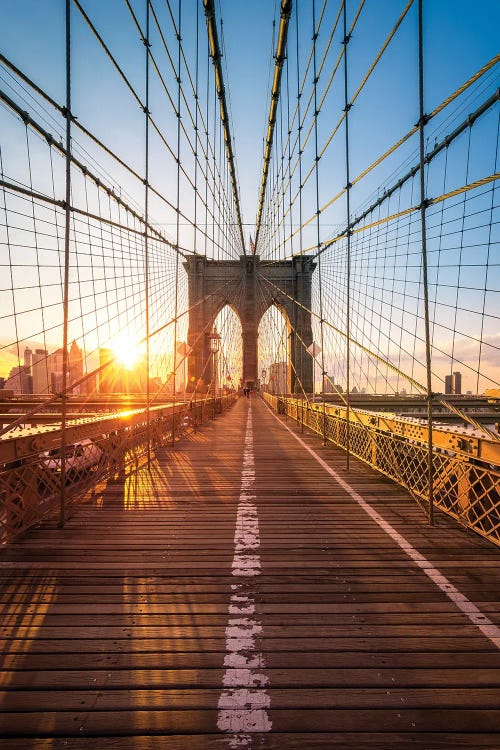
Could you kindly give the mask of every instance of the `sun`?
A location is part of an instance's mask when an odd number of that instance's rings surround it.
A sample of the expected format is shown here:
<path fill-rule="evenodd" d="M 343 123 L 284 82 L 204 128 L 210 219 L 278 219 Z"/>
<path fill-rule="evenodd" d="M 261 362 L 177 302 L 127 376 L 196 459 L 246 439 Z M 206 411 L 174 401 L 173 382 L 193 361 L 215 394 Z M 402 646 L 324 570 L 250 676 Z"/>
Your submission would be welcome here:
<path fill-rule="evenodd" d="M 143 347 L 137 344 L 125 334 L 119 334 L 112 339 L 111 348 L 117 362 L 127 369 L 131 370 L 139 361 L 143 353 Z"/>

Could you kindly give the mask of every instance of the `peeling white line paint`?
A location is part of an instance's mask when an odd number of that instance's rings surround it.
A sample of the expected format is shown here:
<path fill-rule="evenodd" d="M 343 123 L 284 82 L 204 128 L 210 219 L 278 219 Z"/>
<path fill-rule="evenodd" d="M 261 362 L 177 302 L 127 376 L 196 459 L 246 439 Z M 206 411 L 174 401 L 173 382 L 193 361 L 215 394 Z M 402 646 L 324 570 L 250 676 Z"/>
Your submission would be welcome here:
<path fill-rule="evenodd" d="M 241 485 L 234 538 L 234 556 L 232 564 L 232 575 L 241 580 L 231 585 L 232 593 L 228 609 L 229 618 L 225 633 L 226 649 L 224 664 L 223 688 L 218 703 L 218 730 L 232 735 L 228 739 L 229 748 L 247 748 L 251 745 L 253 733 L 270 731 L 272 726 L 268 714 L 270 699 L 265 689 L 269 679 L 262 671 L 265 666 L 264 658 L 259 651 L 259 639 L 262 633 L 262 626 L 256 614 L 254 577 L 261 574 L 259 525 L 254 490 L 255 477 L 251 405 L 249 406 L 246 428 Z"/>
<path fill-rule="evenodd" d="M 471 623 L 500 650 L 500 628 L 496 625 L 472 602 L 453 585 L 441 572 L 416 549 L 388 522 L 368 503 L 310 447 L 272 412 L 268 406 L 270 414 L 302 445 L 351 497 L 395 542 L 456 606 L 460 611 L 464 613 Z"/>

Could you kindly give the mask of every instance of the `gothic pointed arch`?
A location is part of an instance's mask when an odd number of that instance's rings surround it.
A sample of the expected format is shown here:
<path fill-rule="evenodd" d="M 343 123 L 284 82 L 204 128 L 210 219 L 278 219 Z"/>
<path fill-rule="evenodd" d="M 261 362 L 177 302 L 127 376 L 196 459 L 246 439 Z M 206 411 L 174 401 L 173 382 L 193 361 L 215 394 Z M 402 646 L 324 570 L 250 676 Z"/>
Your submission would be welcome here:
<path fill-rule="evenodd" d="M 188 367 L 190 383 L 203 379 L 209 365 L 209 351 L 208 336 L 217 314 L 226 305 L 230 305 L 239 316 L 242 327 L 243 369 L 243 383 L 252 386 L 258 382 L 258 326 L 264 312 L 272 305 L 276 305 L 285 312 L 290 325 L 290 360 L 293 366 L 289 385 L 292 392 L 313 392 L 313 370 L 312 361 L 305 349 L 312 343 L 311 310 L 311 285 L 315 264 L 309 256 L 297 256 L 290 260 L 261 262 L 259 256 L 242 256 L 238 261 L 227 261 L 213 260 L 194 254 L 187 259 L 184 265 L 188 275 L 189 315 L 188 343 L 191 350 Z"/>

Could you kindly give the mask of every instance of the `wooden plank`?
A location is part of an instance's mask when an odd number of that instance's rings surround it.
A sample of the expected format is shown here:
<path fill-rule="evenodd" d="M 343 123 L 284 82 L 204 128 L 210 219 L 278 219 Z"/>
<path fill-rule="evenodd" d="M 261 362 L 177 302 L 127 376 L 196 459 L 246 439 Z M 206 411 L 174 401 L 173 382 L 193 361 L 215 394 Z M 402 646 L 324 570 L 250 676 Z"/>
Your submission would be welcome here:
<path fill-rule="evenodd" d="M 113 689 L 104 684 L 95 684 L 84 690 L 73 690 L 69 688 L 58 692 L 56 704 L 54 695 L 44 690 L 13 690 L 0 692 L 0 700 L 3 712 L 45 712 L 53 710 L 55 704 L 59 712 L 79 712 L 91 707 L 92 711 L 138 712 L 164 710 L 195 710 L 223 708 L 230 709 L 235 707 L 234 697 L 228 694 L 221 697 L 220 685 L 215 688 L 192 688 L 188 689 L 165 687 L 151 689 Z M 447 688 L 437 687 L 429 688 L 391 687 L 351 688 L 341 687 L 316 688 L 302 686 L 298 688 L 271 688 L 268 692 L 273 712 L 289 709 L 301 711 L 328 709 L 338 711 L 344 709 L 366 710 L 375 709 L 435 709 L 436 705 L 445 710 L 498 709 L 498 688 Z"/>
<path fill-rule="evenodd" d="M 266 668 L 266 674 L 273 689 L 278 687 L 295 688 L 334 688 L 351 689 L 355 687 L 374 688 L 396 688 L 434 687 L 466 691 L 466 700 L 476 700 L 477 696 L 470 696 L 468 691 L 483 688 L 494 690 L 494 697 L 498 704 L 498 688 L 500 684 L 500 668 L 432 668 L 428 666 L 421 668 L 348 668 L 340 667 L 334 669 L 322 668 Z M 182 669 L 174 666 L 170 668 L 157 669 L 119 669 L 107 670 L 57 669 L 9 671 L 3 669 L 2 676 L 4 690 L 77 690 L 101 688 L 108 690 L 120 688 L 129 690 L 152 688 L 212 688 L 220 691 L 223 668 L 203 669 Z"/>
<path fill-rule="evenodd" d="M 330 707 L 326 709 L 289 710 L 279 709 L 272 711 L 273 730 L 277 732 L 353 732 L 366 730 L 372 732 L 392 732 L 397 726 L 400 732 L 454 732 L 456 741 L 459 748 L 459 733 L 486 732 L 490 734 L 500 732 L 500 710 L 426 708 L 426 710 L 401 708 L 395 709 L 364 709 L 361 711 Z M 88 733 L 93 736 L 146 734 L 151 731 L 158 734 L 187 733 L 213 733 L 217 723 L 217 710 L 206 709 L 178 710 L 164 706 L 152 711 L 139 710 L 131 711 L 89 711 L 87 707 L 82 707 L 80 711 L 6 712 L 0 715 L 0 732 L 5 736 L 58 736 Z"/>
<path fill-rule="evenodd" d="M 266 653 L 266 670 L 283 670 L 296 669 L 300 670 L 328 668 L 334 670 L 357 670 L 361 667 L 372 668 L 382 675 L 382 670 L 419 669 L 432 671 L 436 669 L 471 669 L 479 674 L 486 668 L 500 669 L 500 653 L 488 651 L 410 652 L 392 651 L 378 652 L 354 651 L 316 651 L 291 650 Z M 64 651 L 57 653 L 31 651 L 10 652 L 2 657 L 4 671 L 15 670 L 19 673 L 35 669 L 42 673 L 58 670 L 70 671 L 76 660 L 81 669 L 120 670 L 135 668 L 140 670 L 157 669 L 212 669 L 221 670 L 226 651 L 213 651 L 163 652 L 152 650 L 147 652 L 113 651 L 78 653 Z"/>
<path fill-rule="evenodd" d="M 414 748 L 418 750 L 457 750 L 457 733 L 427 732 L 424 740 L 421 733 L 409 732 L 372 733 L 368 731 L 352 733 L 339 732 L 329 733 L 322 732 L 286 734 L 272 733 L 259 735 L 256 746 L 265 750 L 331 750 L 336 747 L 340 750 L 364 748 L 368 750 L 388 750 L 388 748 Z M 228 750 L 228 737 L 223 735 L 189 733 L 184 735 L 162 735 L 99 737 L 99 750 L 156 750 L 166 746 L 170 750 Z M 25 738 L 20 739 L 10 738 L 3 743 L 0 738 L 0 747 L 10 750 L 25 750 L 30 747 L 38 750 L 95 750 L 97 740 L 93 737 L 72 737 L 71 740 L 56 737 L 48 739 L 38 738 L 31 744 L 29 739 Z M 494 734 L 474 734 L 460 733 L 460 748 L 498 750 L 498 736 Z"/>

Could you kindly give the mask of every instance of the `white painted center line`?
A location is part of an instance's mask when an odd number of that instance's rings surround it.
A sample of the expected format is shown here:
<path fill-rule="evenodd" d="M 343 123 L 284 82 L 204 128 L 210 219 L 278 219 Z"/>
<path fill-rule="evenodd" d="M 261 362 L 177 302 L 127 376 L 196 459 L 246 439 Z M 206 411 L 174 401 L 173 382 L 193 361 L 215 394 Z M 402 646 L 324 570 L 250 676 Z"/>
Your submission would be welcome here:
<path fill-rule="evenodd" d="M 224 661 L 223 689 L 218 702 L 218 730 L 230 734 L 229 743 L 231 748 L 250 747 L 253 733 L 270 731 L 272 725 L 268 715 L 270 700 L 265 688 L 269 680 L 262 670 L 265 666 L 264 659 L 259 650 L 258 641 L 262 632 L 262 625 L 256 613 L 256 590 L 254 577 L 260 575 L 260 541 L 258 517 L 254 491 L 255 477 L 251 405 L 249 405 L 246 429 L 240 497 L 238 506 L 234 539 L 234 556 L 232 564 L 232 575 L 241 580 L 232 584 L 232 593 L 228 611 L 229 617 L 226 629 L 226 655 Z"/>
<path fill-rule="evenodd" d="M 374 521 L 379 525 L 408 556 L 435 584 L 478 629 L 500 650 L 500 628 L 496 625 L 472 602 L 463 594 L 429 561 L 398 532 L 368 503 L 310 447 L 296 434 L 274 414 L 272 410 L 268 407 L 270 413 L 318 462 L 368 515 Z"/>

